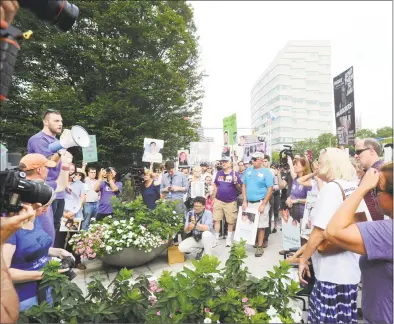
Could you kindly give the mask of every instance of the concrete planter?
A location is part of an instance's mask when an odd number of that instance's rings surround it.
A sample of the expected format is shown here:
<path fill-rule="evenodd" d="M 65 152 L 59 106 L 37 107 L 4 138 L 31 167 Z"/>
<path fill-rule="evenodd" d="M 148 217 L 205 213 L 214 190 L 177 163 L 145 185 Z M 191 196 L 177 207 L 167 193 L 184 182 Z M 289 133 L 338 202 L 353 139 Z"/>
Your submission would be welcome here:
<path fill-rule="evenodd" d="M 129 267 L 131 268 L 140 266 L 151 261 L 160 255 L 168 246 L 168 244 L 165 244 L 157 248 L 151 250 L 153 251 L 147 253 L 143 250 L 139 250 L 136 248 L 126 248 L 114 254 L 108 255 L 103 256 L 98 258 L 105 263 L 113 266 L 124 267 Z"/>

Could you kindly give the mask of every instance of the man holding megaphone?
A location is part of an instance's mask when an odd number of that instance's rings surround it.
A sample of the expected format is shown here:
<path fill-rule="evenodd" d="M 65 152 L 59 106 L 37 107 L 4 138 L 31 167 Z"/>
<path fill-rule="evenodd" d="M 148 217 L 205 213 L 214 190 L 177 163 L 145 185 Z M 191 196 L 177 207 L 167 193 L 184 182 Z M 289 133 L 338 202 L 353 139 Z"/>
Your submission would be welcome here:
<path fill-rule="evenodd" d="M 62 135 L 63 126 L 63 121 L 60 112 L 52 109 L 47 109 L 43 116 L 43 130 L 31 137 L 28 142 L 28 153 L 37 153 L 42 154 L 49 159 L 56 162 L 57 166 L 49 170 L 46 183 L 55 190 L 56 188 L 56 182 L 61 170 L 68 171 L 68 167 L 62 166 L 60 160 L 62 154 L 68 147 L 77 146 L 86 147 L 90 145 L 90 139 L 88 134 L 81 126 L 74 126 L 71 130 L 64 130 Z M 57 193 L 56 198 L 52 204 L 53 215 L 55 220 L 63 217 L 65 201 L 64 200 L 65 194 L 64 190 Z M 62 134 L 59 141 L 56 136 Z M 58 232 L 59 228 L 55 228 L 56 232 Z"/>

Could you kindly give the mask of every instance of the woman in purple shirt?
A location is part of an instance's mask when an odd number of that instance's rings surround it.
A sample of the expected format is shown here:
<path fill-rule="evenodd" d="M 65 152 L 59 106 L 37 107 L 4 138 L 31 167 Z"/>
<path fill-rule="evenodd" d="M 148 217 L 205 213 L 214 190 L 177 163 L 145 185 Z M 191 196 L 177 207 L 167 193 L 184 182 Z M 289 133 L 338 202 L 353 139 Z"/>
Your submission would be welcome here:
<path fill-rule="evenodd" d="M 296 158 L 293 162 L 289 156 L 289 163 L 291 175 L 293 179 L 291 190 L 291 196 L 286 200 L 286 204 L 289 208 L 291 217 L 296 221 L 300 222 L 303 215 L 307 196 L 308 192 L 313 188 L 301 185 L 298 181 L 299 178 L 307 174 L 311 173 L 309 162 L 305 157 Z"/>
<path fill-rule="evenodd" d="M 364 320 L 369 323 L 393 323 L 393 204 L 393 161 L 382 166 L 380 171 L 372 168 L 367 171 L 359 186 L 344 202 L 332 218 L 327 227 L 325 234 L 327 239 L 338 246 L 361 255 L 359 262 L 362 278 L 363 287 L 362 292 L 362 308 Z M 353 217 L 359 204 L 371 190 L 376 204 L 383 214 L 388 215 L 391 219 L 358 223 L 354 224 Z"/>

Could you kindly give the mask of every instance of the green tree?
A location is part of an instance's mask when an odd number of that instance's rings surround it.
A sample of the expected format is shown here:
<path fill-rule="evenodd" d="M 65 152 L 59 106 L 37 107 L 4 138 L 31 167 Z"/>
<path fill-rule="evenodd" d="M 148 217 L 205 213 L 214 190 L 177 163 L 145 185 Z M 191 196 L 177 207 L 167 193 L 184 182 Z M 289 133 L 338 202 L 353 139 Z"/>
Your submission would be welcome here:
<path fill-rule="evenodd" d="M 201 75 L 197 70 L 199 53 L 192 8 L 184 1 L 107 1 L 84 0 L 74 2 L 80 9 L 78 21 L 70 32 L 62 33 L 38 20 L 29 12 L 21 11 L 14 25 L 22 30 L 31 29 L 35 32 L 33 39 L 22 44 L 8 101 L 4 108 L 2 126 L 3 139 L 11 150 L 25 150 L 28 138 L 42 128 L 41 117 L 46 108 L 61 110 L 65 126 L 80 125 L 97 136 L 99 158 L 101 163 L 110 163 L 115 166 L 127 166 L 141 162 L 143 137 L 165 139 L 164 158 L 175 157 L 177 147 L 184 147 L 197 138 L 196 130 L 200 124 L 201 104 Z M 82 155 L 80 149 L 72 151 L 79 161 Z"/>
<path fill-rule="evenodd" d="M 376 135 L 378 138 L 382 138 L 393 137 L 393 128 L 389 126 L 388 126 L 381 128 L 377 129 L 376 134 Z"/>
<path fill-rule="evenodd" d="M 362 139 L 363 138 L 376 138 L 377 136 L 375 132 L 374 132 L 370 129 L 361 129 L 357 131 L 356 136 L 357 137 Z"/>
<path fill-rule="evenodd" d="M 313 138 L 309 138 L 302 141 L 295 142 L 293 148 L 297 154 L 304 154 L 308 150 L 312 150 L 313 161 L 314 160 L 318 158 L 322 149 L 329 147 L 336 147 L 337 145 L 337 140 L 336 136 L 330 133 L 324 133 L 320 135 L 315 139 Z"/>

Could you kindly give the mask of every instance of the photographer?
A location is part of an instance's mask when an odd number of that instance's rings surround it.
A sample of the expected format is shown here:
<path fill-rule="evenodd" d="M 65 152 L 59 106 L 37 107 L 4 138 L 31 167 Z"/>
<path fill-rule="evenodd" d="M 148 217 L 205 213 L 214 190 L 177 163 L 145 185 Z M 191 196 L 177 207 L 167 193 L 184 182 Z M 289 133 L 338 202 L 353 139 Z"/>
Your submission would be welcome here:
<path fill-rule="evenodd" d="M 196 197 L 194 200 L 193 210 L 188 213 L 185 219 L 185 224 L 184 231 L 191 236 L 182 241 L 179 245 L 179 251 L 185 253 L 189 253 L 199 249 L 204 249 L 205 254 L 212 255 L 212 249 L 215 239 L 213 227 L 213 217 L 210 211 L 205 209 L 206 201 L 205 197 Z M 199 253 L 196 259 L 200 258 L 202 253 Z"/>
<path fill-rule="evenodd" d="M 106 216 L 111 215 L 113 211 L 111 201 L 113 197 L 118 197 L 123 189 L 123 184 L 119 181 L 117 181 L 117 171 L 112 167 L 105 169 L 101 169 L 98 180 L 94 188 L 96 192 L 100 192 L 100 196 L 98 214 L 96 220 L 99 221 L 106 217 Z"/>
<path fill-rule="evenodd" d="M 19 310 L 22 311 L 27 309 L 34 305 L 37 305 L 42 301 L 38 299 L 38 283 L 43 277 L 43 272 L 39 270 L 48 263 L 50 257 L 57 257 L 61 259 L 68 257 L 72 257 L 72 254 L 63 249 L 52 248 L 52 239 L 43 229 L 34 212 L 34 215 L 22 224 L 22 227 L 11 236 L 2 247 L 2 252 L 5 264 L 9 271 L 12 280 L 19 298 Z M 46 300 L 50 305 L 52 301 L 50 291 L 50 287 L 46 292 Z M 63 269 L 58 272 L 63 273 L 70 269 Z"/>
<path fill-rule="evenodd" d="M 19 169 L 25 172 L 27 180 L 42 182 L 46 182 L 50 170 L 56 167 L 56 162 L 46 159 L 44 155 L 36 153 L 26 155 L 20 160 Z M 48 206 L 40 216 L 39 220 L 43 228 L 51 238 L 53 245 L 55 241 L 55 232 L 59 232 L 61 217 L 58 219 L 55 218 L 52 210 L 52 206 Z M 72 159 L 72 156 L 69 152 L 65 151 L 61 157 L 62 168 L 54 185 L 55 187 L 55 192 L 64 191 L 68 183 L 68 172 L 70 163 Z"/>

